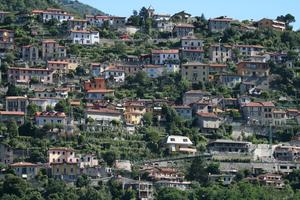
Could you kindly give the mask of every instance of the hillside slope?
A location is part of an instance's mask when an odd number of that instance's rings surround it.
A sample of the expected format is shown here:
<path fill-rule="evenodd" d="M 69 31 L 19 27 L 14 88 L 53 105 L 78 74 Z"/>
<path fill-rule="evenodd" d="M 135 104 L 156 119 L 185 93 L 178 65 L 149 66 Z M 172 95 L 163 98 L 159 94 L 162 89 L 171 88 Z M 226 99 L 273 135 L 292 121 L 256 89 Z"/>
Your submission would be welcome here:
<path fill-rule="evenodd" d="M 88 5 L 82 3 L 76 0 L 23 0 L 0 0 L 0 10 L 6 11 L 25 12 L 29 12 L 33 9 L 45 9 L 51 7 L 57 8 L 61 8 L 67 11 L 75 14 L 79 16 L 83 16 L 84 14 L 93 15 L 100 14 L 104 14 L 103 12 L 99 10 Z"/>
<path fill-rule="evenodd" d="M 75 13 L 81 16 L 85 14 L 90 15 L 95 15 L 99 14 L 100 15 L 104 15 L 105 13 L 93 7 L 82 3 L 76 0 L 58 0 L 58 4 L 65 9 L 70 12 Z"/>

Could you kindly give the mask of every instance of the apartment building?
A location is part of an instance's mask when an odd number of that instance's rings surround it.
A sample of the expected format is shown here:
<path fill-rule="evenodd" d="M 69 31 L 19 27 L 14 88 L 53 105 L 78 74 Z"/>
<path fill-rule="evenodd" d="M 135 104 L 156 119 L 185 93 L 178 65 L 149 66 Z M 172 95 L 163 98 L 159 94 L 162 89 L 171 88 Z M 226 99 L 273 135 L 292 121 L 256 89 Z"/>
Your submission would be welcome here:
<path fill-rule="evenodd" d="M 205 82 L 208 81 L 209 75 L 209 66 L 206 64 L 205 64 L 198 62 L 192 62 L 188 63 L 182 64 L 181 73 L 183 78 L 184 76 L 185 78 L 193 83 Z"/>
<path fill-rule="evenodd" d="M 41 83 L 45 84 L 49 84 L 53 83 L 53 75 L 56 72 L 48 69 L 36 68 L 21 68 L 11 67 L 13 68 L 9 68 L 7 73 L 8 75 L 8 82 L 14 84 L 20 83 L 21 84 L 29 84 L 32 79 L 36 79 L 37 80 Z"/>
<path fill-rule="evenodd" d="M 45 60 L 49 60 L 57 58 L 65 58 L 66 56 L 66 48 L 63 46 L 59 45 L 59 43 L 57 41 L 53 40 L 43 40 L 42 43 L 42 59 Z"/>
<path fill-rule="evenodd" d="M 212 32 L 221 32 L 231 27 L 231 23 L 235 21 L 234 19 L 223 16 L 221 17 L 209 19 L 209 30 Z"/>
<path fill-rule="evenodd" d="M 81 30 L 71 30 L 70 33 L 69 39 L 71 40 L 73 44 L 90 45 L 99 44 L 100 40 L 99 32 L 95 31 Z"/>

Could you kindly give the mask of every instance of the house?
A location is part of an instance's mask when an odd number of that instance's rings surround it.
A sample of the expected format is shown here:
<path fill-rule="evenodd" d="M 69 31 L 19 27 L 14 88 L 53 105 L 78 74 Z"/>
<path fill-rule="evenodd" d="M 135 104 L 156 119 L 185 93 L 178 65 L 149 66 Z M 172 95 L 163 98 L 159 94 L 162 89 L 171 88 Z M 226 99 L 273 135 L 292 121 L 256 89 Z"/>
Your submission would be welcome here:
<path fill-rule="evenodd" d="M 285 110 L 278 109 L 274 109 L 276 110 L 273 110 L 273 124 L 276 126 L 285 126 L 287 123 L 287 114 Z"/>
<path fill-rule="evenodd" d="M 163 66 L 159 65 L 144 65 L 143 69 L 144 73 L 145 71 L 147 75 L 149 78 L 157 78 L 162 76 L 164 71 L 164 70 Z"/>
<path fill-rule="evenodd" d="M 296 162 L 300 161 L 300 147 L 296 146 L 282 145 L 277 145 L 274 150 L 273 155 L 276 160 L 281 161 L 287 161 Z"/>
<path fill-rule="evenodd" d="M 266 173 L 268 174 L 262 174 L 256 177 L 251 177 L 246 179 L 255 184 L 259 183 L 259 184 L 268 186 L 269 187 L 273 187 L 277 189 L 283 189 L 285 185 L 283 178 L 282 180 L 282 175 L 270 173 Z"/>
<path fill-rule="evenodd" d="M 19 125 L 20 125 L 24 124 L 25 118 L 25 114 L 24 112 L 8 111 L 0 111 L 0 122 L 5 123 L 6 123 L 10 121 L 14 121 Z"/>
<path fill-rule="evenodd" d="M 124 115 L 126 123 L 128 124 L 137 125 L 141 124 L 143 116 L 146 112 L 146 107 L 144 103 L 140 102 L 126 102 L 125 105 L 125 111 Z"/>
<path fill-rule="evenodd" d="M 29 102 L 30 104 L 34 104 L 38 106 L 43 110 L 41 111 L 46 111 L 48 106 L 51 106 L 53 109 L 57 103 L 62 100 L 63 100 L 63 98 L 51 97 L 46 98 L 40 97 L 36 97 L 38 98 L 29 98 Z M 42 95 L 43 95 L 43 93 L 39 93 Z M 45 94 L 48 95 L 50 94 Z"/>
<path fill-rule="evenodd" d="M 199 112 L 195 115 L 197 115 L 197 122 L 201 130 L 215 130 L 219 129 L 222 123 L 221 119 L 215 114 L 213 113 L 203 112 Z"/>
<path fill-rule="evenodd" d="M 257 26 L 260 28 L 268 28 L 280 31 L 285 31 L 286 29 L 286 24 L 283 22 L 270 19 L 264 18 L 262 19 L 257 22 Z"/>
<path fill-rule="evenodd" d="M 8 82 L 12 84 L 29 84 L 32 79 L 36 79 L 39 82 L 43 84 L 52 84 L 53 82 L 53 75 L 56 72 L 48 69 L 38 68 L 24 68 L 10 67 L 12 68 L 8 68 L 8 73 L 7 71 L 8 78 Z"/>
<path fill-rule="evenodd" d="M 175 62 L 170 61 L 170 62 L 167 61 L 163 67 L 163 73 L 171 74 L 174 73 L 179 73 L 180 71 L 180 66 L 179 62 L 175 61 Z"/>
<path fill-rule="evenodd" d="M 234 88 L 239 85 L 242 81 L 242 76 L 233 74 L 223 74 L 219 76 L 219 82 L 227 87 L 232 88 Z"/>
<path fill-rule="evenodd" d="M 184 11 L 179 11 L 181 12 L 176 13 L 172 16 L 170 20 L 178 22 L 187 23 L 191 21 L 191 17 L 192 15 Z"/>
<path fill-rule="evenodd" d="M 270 73 L 270 71 L 269 64 L 264 62 L 256 62 L 246 61 L 242 61 L 237 64 L 237 67 L 238 75 L 245 76 L 265 77 L 268 77 Z"/>
<path fill-rule="evenodd" d="M 227 70 L 227 65 L 225 64 L 211 63 L 208 65 L 209 69 L 209 73 L 210 77 L 208 78 L 213 79 L 214 79 L 214 76 L 217 75 L 224 74 Z"/>
<path fill-rule="evenodd" d="M 253 96 L 259 96 L 261 95 L 263 91 L 267 91 L 268 90 L 270 85 L 270 81 L 271 77 L 267 77 L 249 76 L 244 76 L 240 85 L 240 93 L 242 94 L 246 93 Z"/>
<path fill-rule="evenodd" d="M 37 46 L 31 45 L 26 45 L 28 46 L 23 46 L 22 49 L 22 59 L 25 61 L 35 61 L 39 60 L 39 50 Z"/>
<path fill-rule="evenodd" d="M 236 45 L 235 44 L 234 49 L 237 49 L 240 55 L 246 57 L 258 56 L 259 55 L 263 53 L 264 47 L 260 45 Z"/>
<path fill-rule="evenodd" d="M 60 163 L 68 162 L 69 163 L 79 163 L 80 159 L 79 157 L 76 157 L 75 152 L 74 150 L 70 148 L 60 147 L 52 147 L 54 148 L 49 148 L 48 153 L 48 162 L 49 164 Z"/>
<path fill-rule="evenodd" d="M 152 50 L 152 64 L 155 65 L 162 65 L 166 63 L 166 61 L 170 61 L 170 60 L 174 61 L 178 61 L 179 59 L 179 50 L 175 49 L 172 49 L 168 50 Z"/>
<path fill-rule="evenodd" d="M 72 20 L 68 20 L 68 29 L 71 30 L 85 30 L 87 29 L 87 25 L 88 21 L 85 19 L 70 19 Z"/>
<path fill-rule="evenodd" d="M 214 63 L 224 63 L 232 60 L 233 57 L 232 46 L 224 44 L 212 44 L 209 49 L 210 61 Z"/>
<path fill-rule="evenodd" d="M 178 115 L 182 118 L 186 120 L 192 119 L 192 108 L 190 106 L 186 105 L 181 105 L 183 106 L 173 106 L 173 107 L 176 111 Z"/>
<path fill-rule="evenodd" d="M 90 72 L 91 76 L 96 77 L 97 77 L 101 76 L 104 71 L 107 67 L 106 65 L 99 63 L 91 63 L 90 68 Z"/>
<path fill-rule="evenodd" d="M 262 125 L 268 126 L 270 125 L 274 125 L 273 114 L 274 108 L 275 110 L 275 105 L 271 102 L 251 102 L 242 105 L 242 110 L 244 118 L 245 119 L 251 124 Z"/>
<path fill-rule="evenodd" d="M 151 182 L 136 180 L 120 177 L 116 177 L 115 180 L 120 183 L 121 183 L 123 191 L 124 190 L 132 190 L 136 192 L 137 194 L 137 199 L 144 200 L 153 200 L 154 198 L 153 184 Z"/>
<path fill-rule="evenodd" d="M 193 144 L 189 138 L 184 136 L 180 136 L 170 135 L 172 136 L 168 136 L 165 143 L 166 148 L 168 149 L 170 153 L 174 153 L 176 152 L 180 153 L 195 154 L 197 151 L 195 147 L 193 147 Z"/>
<path fill-rule="evenodd" d="M 93 102 L 101 100 L 105 100 L 105 99 L 114 95 L 114 90 L 106 89 L 99 89 L 95 90 L 90 90 L 86 92 L 86 100 L 89 102 Z"/>
<path fill-rule="evenodd" d="M 67 118 L 65 113 L 61 112 L 50 112 L 44 111 L 46 112 L 37 112 L 35 115 L 35 120 L 37 125 L 42 127 L 43 126 L 47 124 L 50 124 L 57 125 L 55 124 L 62 125 L 64 128 L 67 124 Z"/>
<path fill-rule="evenodd" d="M 174 27 L 172 33 L 173 31 L 173 36 L 175 36 L 179 38 L 184 37 L 191 35 L 195 34 L 194 33 L 194 29 L 195 27 L 191 24 L 176 24 Z"/>
<path fill-rule="evenodd" d="M 183 99 L 183 105 L 190 105 L 192 103 L 197 102 L 205 97 L 206 98 L 208 98 L 212 95 L 208 92 L 199 90 L 192 90 L 188 91 L 184 94 Z"/>
<path fill-rule="evenodd" d="M 51 163 L 51 176 L 56 179 L 58 179 L 69 182 L 73 182 L 77 180 L 81 173 L 80 167 L 79 163 L 69 162 L 65 162 L 61 163 Z"/>
<path fill-rule="evenodd" d="M 47 40 L 43 40 L 42 43 L 42 59 L 46 60 L 50 60 L 56 58 L 65 58 L 67 54 L 66 52 L 66 48 L 65 47 L 60 45 L 59 43 L 54 40 L 49 39 Z"/>
<path fill-rule="evenodd" d="M 143 70 L 143 66 L 137 63 L 138 64 L 131 64 L 123 63 L 119 63 L 121 64 L 117 64 L 117 66 L 115 66 L 117 69 L 122 70 L 124 71 L 126 76 L 131 76 L 129 75 L 133 76 L 137 74 L 139 72 Z"/>
<path fill-rule="evenodd" d="M 165 187 L 171 188 L 175 188 L 181 190 L 187 190 L 191 188 L 191 184 L 193 184 L 189 181 L 185 181 L 185 177 L 183 173 L 174 168 L 162 167 L 148 167 L 150 168 L 142 169 L 142 172 L 144 172 L 148 174 L 148 178 L 150 178 L 158 188 Z"/>
<path fill-rule="evenodd" d="M 8 145 L 4 144 L 0 144 L 0 163 L 5 165 L 12 164 L 14 159 L 14 157 L 13 148 Z"/>
<path fill-rule="evenodd" d="M 209 152 L 214 154 L 225 153 L 242 153 L 246 154 L 250 153 L 250 152 L 252 148 L 252 143 L 248 142 L 241 141 L 225 140 L 221 139 L 217 139 L 217 140 L 210 141 L 207 146 Z"/>
<path fill-rule="evenodd" d="M 203 40 L 199 39 L 194 36 L 186 36 L 181 38 L 181 47 L 182 49 L 191 50 L 203 50 L 204 44 Z"/>
<path fill-rule="evenodd" d="M 220 17 L 209 19 L 208 23 L 209 29 L 212 32 L 221 32 L 225 30 L 230 28 L 232 23 L 237 21 L 231 18 L 229 18 L 225 16 L 222 16 Z"/>
<path fill-rule="evenodd" d="M 188 62 L 202 62 L 204 60 L 205 52 L 204 50 L 196 49 L 180 49 L 180 56 L 181 60 Z"/>
<path fill-rule="evenodd" d="M 189 104 L 192 108 L 193 113 L 203 112 L 204 113 L 213 112 L 213 104 L 211 100 L 212 99 L 206 98 L 205 97 L 197 101 L 190 104 Z"/>
<path fill-rule="evenodd" d="M 68 92 L 71 90 L 68 88 L 35 88 L 37 89 L 33 89 L 33 91 L 35 95 L 36 98 L 43 98 L 41 99 L 48 98 L 54 98 L 67 99 L 68 97 Z"/>
<path fill-rule="evenodd" d="M 103 108 L 99 108 L 101 109 L 89 109 L 85 111 L 85 119 L 93 119 L 96 123 L 97 124 L 105 125 L 107 126 L 111 125 L 111 122 L 114 121 L 119 122 L 122 120 L 122 116 L 121 112 L 118 111 L 113 109 Z"/>
<path fill-rule="evenodd" d="M 98 44 L 100 43 L 100 39 L 99 32 L 95 31 L 81 30 L 71 30 L 70 33 L 69 39 L 71 40 L 73 44 L 90 45 Z"/>
<path fill-rule="evenodd" d="M 24 179 L 33 179 L 37 176 L 39 172 L 42 167 L 40 164 L 35 164 L 27 162 L 18 162 L 16 163 L 10 164 L 10 166 L 17 176 L 18 176 Z"/>
<path fill-rule="evenodd" d="M 237 177 L 233 174 L 225 174 L 221 173 L 223 174 L 209 174 L 208 176 L 208 180 L 210 183 L 214 183 L 218 182 L 217 183 L 221 182 L 222 185 L 227 186 L 231 184 L 234 180 L 235 177 Z"/>
<path fill-rule="evenodd" d="M 60 9 L 50 8 L 46 9 L 48 10 L 33 10 L 32 13 L 34 15 L 40 15 L 42 20 L 44 23 L 49 21 L 52 20 L 56 20 L 61 23 L 65 21 L 71 20 L 75 18 L 74 17 L 73 15 L 66 12 Z"/>
<path fill-rule="evenodd" d="M 114 82 L 117 83 L 123 83 L 125 80 L 125 71 L 121 69 L 119 69 L 115 67 L 109 67 L 105 69 L 103 73 L 105 80 L 109 80 Z"/>
<path fill-rule="evenodd" d="M 88 154 L 90 153 L 82 155 L 80 157 L 80 168 L 82 169 L 90 167 L 94 167 L 99 166 L 99 160 L 98 160 L 96 155 L 92 154 Z"/>
<path fill-rule="evenodd" d="M 75 71 L 78 66 L 79 65 L 75 62 L 70 62 L 67 60 L 50 60 L 48 61 L 47 62 L 47 68 L 50 70 L 56 71 L 57 73 L 62 74 L 67 74 L 71 71 Z"/>
<path fill-rule="evenodd" d="M 28 102 L 28 98 L 25 96 L 8 96 L 5 98 L 6 102 L 6 111 L 13 112 L 22 112 L 26 113 L 27 111 Z"/>
<path fill-rule="evenodd" d="M 154 22 L 156 23 L 156 26 L 155 26 L 158 31 L 161 32 L 165 32 L 170 33 L 172 32 L 174 27 L 174 23 L 170 21 L 167 21 L 162 20 Z"/>
<path fill-rule="evenodd" d="M 126 19 L 126 17 L 111 16 L 97 15 L 95 16 L 86 16 L 86 19 L 90 25 L 99 27 L 100 28 L 106 26 L 107 26 L 113 29 L 117 29 L 121 27 L 125 27 Z"/>
<path fill-rule="evenodd" d="M 84 90 L 87 91 L 91 90 L 106 89 L 106 83 L 104 78 L 91 78 L 93 79 L 84 82 Z"/>
<path fill-rule="evenodd" d="M 118 170 L 124 170 L 130 172 L 132 171 L 132 165 L 130 161 L 131 160 L 116 160 L 114 164 L 114 168 Z"/>
<path fill-rule="evenodd" d="M 205 64 L 198 62 L 192 62 L 188 63 L 182 64 L 181 71 L 182 76 L 193 83 L 205 82 L 208 81 L 209 73 L 209 66 L 206 64 Z"/>
<path fill-rule="evenodd" d="M 180 56 L 182 60 L 186 60 L 188 62 L 196 61 L 201 62 L 204 58 L 204 52 L 203 48 L 204 44 L 203 45 L 203 40 L 199 39 L 194 36 L 187 36 L 181 38 L 181 43 Z"/>

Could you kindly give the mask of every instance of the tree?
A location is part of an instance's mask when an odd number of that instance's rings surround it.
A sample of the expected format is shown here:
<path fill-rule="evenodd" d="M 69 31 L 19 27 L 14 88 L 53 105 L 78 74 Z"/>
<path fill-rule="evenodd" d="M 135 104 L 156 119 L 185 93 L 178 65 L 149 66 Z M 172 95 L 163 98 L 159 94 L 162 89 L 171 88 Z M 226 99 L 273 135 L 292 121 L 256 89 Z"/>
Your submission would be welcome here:
<path fill-rule="evenodd" d="M 144 125 L 149 126 L 153 125 L 152 124 L 153 118 L 153 113 L 151 112 L 146 112 L 143 117 L 143 119 Z"/>
<path fill-rule="evenodd" d="M 278 16 L 276 20 L 281 21 L 286 23 L 286 25 L 290 25 L 290 23 L 294 23 L 296 21 L 294 16 L 290 14 L 286 14 L 285 16 L 281 15 L 282 16 Z"/>
<path fill-rule="evenodd" d="M 117 156 L 116 152 L 112 151 L 111 151 L 104 153 L 102 156 L 105 162 L 110 166 L 112 166 L 117 158 Z"/>
<path fill-rule="evenodd" d="M 198 183 L 206 184 L 208 180 L 208 173 L 206 168 L 206 164 L 203 158 L 199 157 L 198 157 L 193 160 L 188 172 L 189 172 L 187 177 L 191 180 L 194 180 L 200 182 Z"/>
<path fill-rule="evenodd" d="M 10 121 L 8 121 L 7 124 L 7 133 L 8 133 L 10 137 L 17 137 L 19 134 L 18 127 L 16 121 L 12 120 Z"/>
<path fill-rule="evenodd" d="M 184 191 L 179 190 L 174 188 L 164 188 L 160 190 L 159 190 L 157 195 L 157 199 L 168 200 L 184 200 L 188 199 L 188 193 Z"/>
<path fill-rule="evenodd" d="M 35 104 L 34 103 L 30 103 L 27 107 L 27 115 L 31 117 L 33 117 L 36 113 L 37 112 L 41 111 L 41 108 Z"/>
<path fill-rule="evenodd" d="M 69 110 L 69 106 L 66 101 L 67 100 L 62 100 L 60 101 L 55 105 L 54 110 L 58 112 L 63 112 L 67 113 Z"/>
<path fill-rule="evenodd" d="M 11 174 L 7 174 L 3 183 L 2 191 L 4 194 L 15 195 L 19 197 L 23 197 L 28 186 L 24 180 L 23 179 Z"/>
<path fill-rule="evenodd" d="M 7 96 L 19 96 L 23 95 L 24 92 L 23 92 L 21 88 L 17 87 L 14 85 L 10 84 L 9 86 L 8 84 L 8 89 L 6 95 Z"/>
<path fill-rule="evenodd" d="M 86 187 L 90 185 L 91 181 L 87 175 L 82 175 L 81 177 L 80 175 L 76 181 L 76 186 L 81 188 L 82 187 Z"/>
<path fill-rule="evenodd" d="M 20 126 L 18 130 L 19 130 L 19 134 L 23 136 L 28 136 L 35 137 L 37 132 L 37 128 L 33 125 L 32 121 L 25 121 L 23 125 Z"/>

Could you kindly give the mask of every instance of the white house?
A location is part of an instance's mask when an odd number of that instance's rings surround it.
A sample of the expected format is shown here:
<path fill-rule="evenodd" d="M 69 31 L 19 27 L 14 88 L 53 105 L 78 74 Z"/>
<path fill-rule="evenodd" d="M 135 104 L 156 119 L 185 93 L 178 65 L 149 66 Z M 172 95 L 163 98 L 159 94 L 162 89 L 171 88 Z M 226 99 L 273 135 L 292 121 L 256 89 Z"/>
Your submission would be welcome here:
<path fill-rule="evenodd" d="M 33 9 L 32 14 L 36 15 L 40 15 L 44 23 L 54 19 L 60 22 L 61 23 L 65 21 L 71 20 L 75 18 L 74 17 L 73 15 L 66 12 L 60 9 L 49 8 L 46 10 L 34 10 Z"/>
<path fill-rule="evenodd" d="M 166 144 L 165 144 L 167 148 L 170 152 L 178 152 L 182 153 L 195 154 L 197 150 L 193 146 L 193 144 L 189 138 L 184 136 L 180 136 L 170 135 L 172 136 L 168 136 L 167 139 Z"/>
<path fill-rule="evenodd" d="M 50 98 L 43 98 L 37 97 L 39 98 L 29 98 L 29 102 L 38 106 L 41 107 L 42 111 L 46 111 L 47 107 L 47 106 L 51 106 L 53 109 L 57 103 L 63 99 L 64 98 L 58 98 L 54 97 Z"/>
<path fill-rule="evenodd" d="M 72 30 L 70 31 L 70 35 L 69 37 L 73 44 L 91 45 L 97 44 L 101 41 L 100 40 L 99 32 L 95 31 L 81 30 Z"/>
<path fill-rule="evenodd" d="M 165 64 L 166 61 L 174 60 L 178 61 L 179 59 L 179 50 L 177 49 L 173 49 L 169 50 L 152 50 L 152 64 L 157 65 L 161 65 Z"/>
<path fill-rule="evenodd" d="M 197 113 L 198 125 L 199 125 L 201 129 L 215 129 L 213 130 L 220 128 L 222 122 L 220 118 L 216 115 L 213 113 L 203 112 L 199 112 Z"/>
<path fill-rule="evenodd" d="M 66 125 L 67 123 L 67 118 L 65 114 L 66 113 L 58 112 L 37 112 L 35 116 L 36 124 L 39 126 L 44 126 L 46 124 L 55 124 Z"/>
<path fill-rule="evenodd" d="M 85 111 L 85 119 L 92 119 L 97 122 L 105 125 L 109 125 L 112 121 L 121 121 L 122 114 L 119 111 L 111 109 L 103 108 L 102 109 L 94 110 L 95 109 L 91 110 L 91 109 Z"/>
<path fill-rule="evenodd" d="M 104 73 L 104 78 L 107 79 L 112 79 L 115 81 L 113 82 L 121 83 L 125 81 L 125 72 L 124 70 L 113 67 L 108 67 L 105 71 L 104 69 L 103 75 Z"/>

